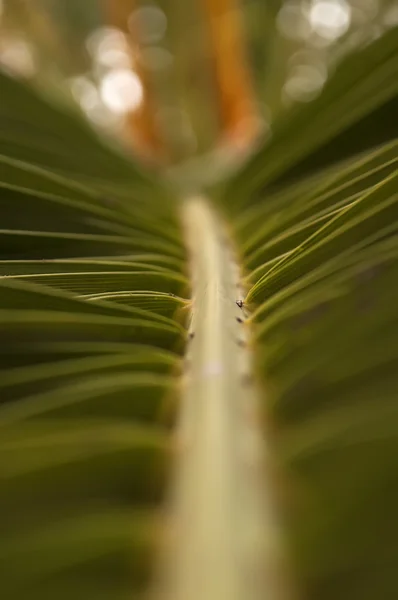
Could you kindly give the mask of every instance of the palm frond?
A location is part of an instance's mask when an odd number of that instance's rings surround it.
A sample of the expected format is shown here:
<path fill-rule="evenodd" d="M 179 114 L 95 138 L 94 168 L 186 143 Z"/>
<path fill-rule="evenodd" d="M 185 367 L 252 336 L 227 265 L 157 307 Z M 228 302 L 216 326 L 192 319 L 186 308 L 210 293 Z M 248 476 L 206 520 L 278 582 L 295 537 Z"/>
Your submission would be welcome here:
<path fill-rule="evenodd" d="M 0 414 L 1 512 L 0 577 L 5 597 L 11 600 L 115 599 L 143 598 L 155 588 L 156 600 L 193 600 L 206 595 L 207 600 L 271 599 L 396 599 L 398 470 L 397 402 L 398 332 L 397 312 L 398 134 L 396 129 L 398 41 L 396 28 L 346 60 L 334 73 L 320 97 L 275 126 L 272 138 L 218 190 L 218 204 L 180 198 L 168 184 L 101 140 L 77 116 L 65 113 L 24 85 L 1 74 L 0 126 Z"/>

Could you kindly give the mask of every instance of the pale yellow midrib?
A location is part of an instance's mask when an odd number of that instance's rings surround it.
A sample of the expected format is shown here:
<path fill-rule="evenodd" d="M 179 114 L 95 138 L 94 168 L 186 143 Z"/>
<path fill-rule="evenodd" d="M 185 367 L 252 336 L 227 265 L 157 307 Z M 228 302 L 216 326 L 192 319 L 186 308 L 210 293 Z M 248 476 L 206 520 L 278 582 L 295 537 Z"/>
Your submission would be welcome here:
<path fill-rule="evenodd" d="M 182 218 L 191 260 L 191 272 L 193 293 L 191 331 L 193 335 L 188 352 L 189 369 L 184 377 L 180 420 L 177 432 L 179 448 L 169 508 L 170 521 L 167 526 L 173 537 L 166 549 L 158 600 L 278 600 L 282 599 L 277 582 L 274 525 L 263 480 L 264 466 L 264 452 L 255 388 L 247 383 L 251 368 L 250 350 L 245 346 L 247 326 L 237 321 L 245 316 L 236 302 L 239 298 L 239 269 L 222 225 L 205 199 L 191 198 L 184 202 Z"/>

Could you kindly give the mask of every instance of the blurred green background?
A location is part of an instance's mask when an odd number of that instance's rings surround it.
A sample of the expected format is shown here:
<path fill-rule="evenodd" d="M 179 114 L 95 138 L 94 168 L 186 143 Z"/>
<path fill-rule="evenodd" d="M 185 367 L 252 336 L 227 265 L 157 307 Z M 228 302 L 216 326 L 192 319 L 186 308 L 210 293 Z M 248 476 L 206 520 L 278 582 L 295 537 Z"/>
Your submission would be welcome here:
<path fill-rule="evenodd" d="M 99 0 L 0 0 L 0 67 L 18 77 L 30 79 L 63 102 L 75 103 L 93 125 L 123 137 L 127 117 L 138 108 L 143 100 L 143 87 L 131 48 L 139 41 L 142 61 L 155 89 L 155 120 L 179 159 L 207 152 L 214 147 L 220 134 L 220 122 L 214 106 L 212 75 L 206 67 L 206 35 L 199 16 L 201 1 L 195 0 L 189 2 L 178 0 L 162 1 L 124 0 L 120 2 Z M 346 54 L 369 43 L 398 22 L 398 3 L 394 0 L 242 0 L 241 5 L 248 41 L 248 52 L 263 131 L 271 133 L 273 124 L 295 104 L 308 102 L 320 93 L 328 77 Z M 125 32 L 117 28 L 112 14 L 117 9 L 126 17 Z"/>

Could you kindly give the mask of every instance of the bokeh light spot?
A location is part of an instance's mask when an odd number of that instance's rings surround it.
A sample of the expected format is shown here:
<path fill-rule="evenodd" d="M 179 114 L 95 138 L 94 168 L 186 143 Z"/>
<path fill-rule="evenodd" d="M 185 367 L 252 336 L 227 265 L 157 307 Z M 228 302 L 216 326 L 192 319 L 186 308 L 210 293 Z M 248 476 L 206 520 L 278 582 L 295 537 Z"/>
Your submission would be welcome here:
<path fill-rule="evenodd" d="M 327 40 L 334 40 L 341 36 L 348 31 L 351 21 L 351 6 L 344 0 L 315 0 L 309 9 L 308 16 L 311 27 L 314 32 Z"/>
<path fill-rule="evenodd" d="M 129 112 L 138 108 L 142 102 L 144 93 L 140 79 L 133 71 L 125 69 L 115 69 L 106 74 L 101 81 L 100 86 L 100 93 L 103 103 L 112 111 L 121 114 Z"/>

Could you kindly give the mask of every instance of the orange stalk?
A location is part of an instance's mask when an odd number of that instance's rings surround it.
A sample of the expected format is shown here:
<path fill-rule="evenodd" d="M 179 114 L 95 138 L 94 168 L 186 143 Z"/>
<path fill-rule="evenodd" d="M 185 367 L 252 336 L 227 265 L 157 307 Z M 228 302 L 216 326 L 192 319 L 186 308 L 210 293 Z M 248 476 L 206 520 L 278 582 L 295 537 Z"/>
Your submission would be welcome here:
<path fill-rule="evenodd" d="M 258 134 L 258 123 L 254 92 L 245 49 L 245 38 L 242 17 L 242 11 L 239 5 L 239 0 L 201 0 L 209 30 L 209 35 L 216 75 L 222 125 L 227 138 L 233 145 L 246 146 L 250 144 Z"/>

